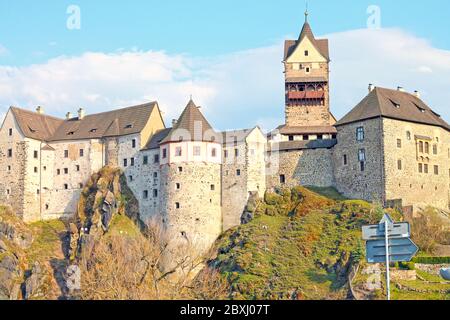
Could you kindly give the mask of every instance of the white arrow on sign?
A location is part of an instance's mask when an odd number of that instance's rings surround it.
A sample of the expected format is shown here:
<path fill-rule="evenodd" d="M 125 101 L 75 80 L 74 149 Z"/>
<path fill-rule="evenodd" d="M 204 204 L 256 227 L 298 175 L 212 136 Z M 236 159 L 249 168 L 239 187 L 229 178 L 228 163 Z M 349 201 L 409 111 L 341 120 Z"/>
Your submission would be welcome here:
<path fill-rule="evenodd" d="M 383 223 L 379 225 L 371 225 L 363 226 L 362 231 L 363 236 L 363 240 L 367 241 L 371 240 L 384 239 L 385 235 L 385 228 Z M 394 223 L 390 226 L 389 224 L 388 233 L 390 239 L 399 238 L 406 238 L 410 237 L 410 223 Z"/>

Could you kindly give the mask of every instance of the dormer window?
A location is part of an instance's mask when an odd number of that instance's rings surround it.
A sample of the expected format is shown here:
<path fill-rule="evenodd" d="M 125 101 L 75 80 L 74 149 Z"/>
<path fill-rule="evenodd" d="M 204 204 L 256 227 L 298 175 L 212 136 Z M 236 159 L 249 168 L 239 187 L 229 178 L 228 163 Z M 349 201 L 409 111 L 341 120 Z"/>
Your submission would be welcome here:
<path fill-rule="evenodd" d="M 133 128 L 133 124 L 127 124 L 125 127 L 125 129 L 132 129 Z"/>
<path fill-rule="evenodd" d="M 96 130 L 98 129 L 94 128 L 90 130 L 90 133 L 95 133 L 98 131 Z"/>
<path fill-rule="evenodd" d="M 68 132 L 67 135 L 74 135 L 75 132 L 71 131 L 72 132 Z"/>
<path fill-rule="evenodd" d="M 28 130 L 29 129 L 31 133 L 36 133 L 37 131 L 38 130 L 31 128 L 33 127 L 28 126 Z"/>
<path fill-rule="evenodd" d="M 421 113 L 425 113 L 426 111 L 426 110 L 418 105 L 419 104 L 414 103 L 414 104 Z"/>
<path fill-rule="evenodd" d="M 394 107 L 398 109 L 400 108 L 400 104 L 392 100 L 390 100 Z"/>

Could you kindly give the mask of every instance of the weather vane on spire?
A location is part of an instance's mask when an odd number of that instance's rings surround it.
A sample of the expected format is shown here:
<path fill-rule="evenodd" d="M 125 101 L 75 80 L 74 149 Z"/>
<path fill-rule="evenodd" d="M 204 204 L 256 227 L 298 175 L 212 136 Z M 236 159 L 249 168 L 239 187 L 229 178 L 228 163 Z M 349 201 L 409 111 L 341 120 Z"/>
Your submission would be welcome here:
<path fill-rule="evenodd" d="M 308 1 L 306 1 L 306 5 L 305 18 L 305 23 L 309 22 L 308 21 L 308 14 L 309 16 L 308 9 Z"/>

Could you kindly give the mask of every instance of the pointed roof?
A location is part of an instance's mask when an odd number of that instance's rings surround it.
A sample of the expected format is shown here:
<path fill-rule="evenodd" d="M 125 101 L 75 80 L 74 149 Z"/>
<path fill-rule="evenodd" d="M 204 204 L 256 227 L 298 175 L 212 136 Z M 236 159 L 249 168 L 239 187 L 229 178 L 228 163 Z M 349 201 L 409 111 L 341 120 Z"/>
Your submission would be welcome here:
<path fill-rule="evenodd" d="M 161 143 L 176 142 L 180 142 L 180 134 L 185 134 L 183 133 L 190 132 L 190 141 L 202 141 L 211 142 L 215 141 L 216 134 L 209 123 L 201 112 L 199 106 L 198 108 L 191 98 L 177 122 L 170 131 L 168 135 L 163 139 Z M 212 133 L 205 136 L 206 132 Z M 187 136 L 182 138 L 186 140 Z"/>
<path fill-rule="evenodd" d="M 306 15 L 305 22 L 303 26 L 300 34 L 298 40 L 286 40 L 285 43 L 284 61 L 286 61 L 296 49 L 301 42 L 306 38 L 308 38 L 319 52 L 329 61 L 330 59 L 329 54 L 329 50 L 328 39 L 316 39 L 309 23 L 307 20 L 307 12 Z"/>
<path fill-rule="evenodd" d="M 11 111 L 15 118 L 21 131 L 25 137 L 38 140 L 49 140 L 54 134 L 59 126 L 61 126 L 64 120 L 58 118 L 43 114 L 15 107 L 11 107 Z"/>
<path fill-rule="evenodd" d="M 441 127 L 450 131 L 450 126 L 444 120 L 419 98 L 412 94 L 402 91 L 376 87 L 353 109 L 339 121 L 334 126 L 339 126 L 365 120 L 382 117 Z"/>

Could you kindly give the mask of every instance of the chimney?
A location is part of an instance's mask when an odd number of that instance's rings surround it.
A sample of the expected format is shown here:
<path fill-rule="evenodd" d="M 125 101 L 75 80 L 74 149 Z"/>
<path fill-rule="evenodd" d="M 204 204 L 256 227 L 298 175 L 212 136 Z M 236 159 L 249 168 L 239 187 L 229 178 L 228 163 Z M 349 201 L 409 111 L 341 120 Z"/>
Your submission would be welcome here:
<path fill-rule="evenodd" d="M 374 87 L 373 84 L 369 84 L 368 91 L 369 89 L 369 93 L 373 91 Z"/>
<path fill-rule="evenodd" d="M 39 106 L 36 108 L 36 112 L 39 114 L 44 114 L 44 110 L 43 107 Z"/>
<path fill-rule="evenodd" d="M 78 118 L 79 120 L 83 120 L 85 116 L 85 110 L 82 108 L 81 107 L 78 111 Z"/>
<path fill-rule="evenodd" d="M 72 117 L 72 116 L 71 112 L 67 112 L 66 115 L 66 120 L 70 120 Z"/>
<path fill-rule="evenodd" d="M 417 90 L 414 91 L 414 96 L 420 99 L 421 96 L 419 91 Z"/>
<path fill-rule="evenodd" d="M 177 121 L 178 120 L 174 119 L 172 121 L 172 127 L 175 127 L 177 123 Z"/>
<path fill-rule="evenodd" d="M 397 90 L 401 92 L 405 92 L 404 88 L 400 86 L 399 87 L 398 85 Z"/>

